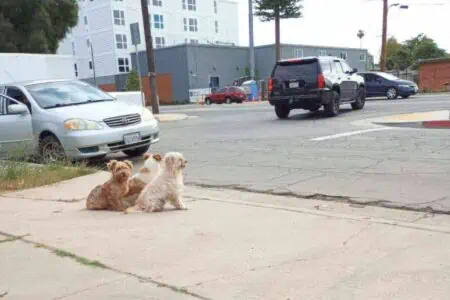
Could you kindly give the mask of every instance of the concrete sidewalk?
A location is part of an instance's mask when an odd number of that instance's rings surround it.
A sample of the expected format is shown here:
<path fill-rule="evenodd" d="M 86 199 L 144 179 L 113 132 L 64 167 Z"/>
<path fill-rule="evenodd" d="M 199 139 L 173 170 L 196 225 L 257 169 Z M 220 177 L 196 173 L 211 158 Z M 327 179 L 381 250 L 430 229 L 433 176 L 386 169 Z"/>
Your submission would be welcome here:
<path fill-rule="evenodd" d="M 450 292 L 450 217 L 446 215 L 433 215 L 374 207 L 352 206 L 347 204 L 224 190 L 205 189 L 186 187 L 187 211 L 168 211 L 157 214 L 129 214 L 85 211 L 83 201 L 72 200 L 87 194 L 80 191 L 81 182 L 90 182 L 92 186 L 104 180 L 104 174 L 97 174 L 42 189 L 0 196 L 0 295 L 6 292 L 5 299 L 237 299 L 431 299 L 447 299 Z M 62 187 L 71 201 L 61 201 L 64 197 L 51 195 Z M 68 196 L 77 191 L 76 197 Z"/>

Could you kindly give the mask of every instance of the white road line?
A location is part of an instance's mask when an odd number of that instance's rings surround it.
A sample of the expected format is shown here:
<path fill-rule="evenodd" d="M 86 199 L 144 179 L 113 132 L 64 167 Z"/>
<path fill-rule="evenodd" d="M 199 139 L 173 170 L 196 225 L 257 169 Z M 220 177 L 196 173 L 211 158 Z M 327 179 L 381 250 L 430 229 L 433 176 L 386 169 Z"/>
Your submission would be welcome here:
<path fill-rule="evenodd" d="M 372 132 L 387 130 L 391 130 L 393 128 L 385 127 L 382 127 L 378 128 L 373 128 L 371 129 L 354 131 L 331 135 L 320 137 L 314 138 L 309 141 L 322 141 L 326 140 L 339 138 L 344 137 L 361 134 Z"/>

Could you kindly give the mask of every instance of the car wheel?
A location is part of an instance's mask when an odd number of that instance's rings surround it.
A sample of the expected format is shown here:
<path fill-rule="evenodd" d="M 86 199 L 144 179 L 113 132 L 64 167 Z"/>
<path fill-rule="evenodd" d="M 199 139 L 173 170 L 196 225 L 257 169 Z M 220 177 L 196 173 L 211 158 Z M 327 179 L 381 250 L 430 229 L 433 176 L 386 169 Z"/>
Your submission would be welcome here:
<path fill-rule="evenodd" d="M 58 162 L 66 160 L 67 158 L 63 147 L 59 141 L 55 136 L 51 135 L 44 138 L 40 141 L 40 150 L 41 156 L 44 162 L 47 163 Z"/>
<path fill-rule="evenodd" d="M 288 118 L 290 111 L 291 110 L 287 107 L 283 105 L 276 105 L 275 107 L 275 111 L 278 118 L 280 119 L 284 119 Z"/>
<path fill-rule="evenodd" d="M 336 116 L 338 115 L 340 107 L 340 98 L 339 94 L 335 91 L 333 91 L 333 95 L 331 100 L 328 104 L 324 105 L 325 113 L 326 111 L 327 115 L 331 117 Z"/>
<path fill-rule="evenodd" d="M 144 146 L 133 149 L 128 150 L 124 150 L 123 153 L 130 157 L 136 157 L 141 156 L 147 152 L 149 150 L 150 146 L 151 145 L 146 145 L 148 146 Z"/>
<path fill-rule="evenodd" d="M 227 104 L 231 104 L 232 103 L 232 99 L 229 97 L 225 98 L 226 105 Z"/>
<path fill-rule="evenodd" d="M 387 89 L 386 93 L 386 97 L 391 100 L 396 99 L 398 97 L 398 93 L 396 88 L 395 87 L 391 87 Z"/>
<path fill-rule="evenodd" d="M 205 104 L 207 105 L 211 105 L 212 103 L 211 99 L 210 98 L 206 98 L 205 100 Z"/>
<path fill-rule="evenodd" d="M 403 99 L 406 99 L 410 97 L 410 95 L 406 95 L 408 96 L 402 96 Z"/>
<path fill-rule="evenodd" d="M 359 110 L 363 108 L 365 104 L 365 93 L 364 88 L 359 88 L 357 92 L 357 96 L 355 102 L 351 103 L 352 109 L 355 110 Z"/>
<path fill-rule="evenodd" d="M 309 111 L 312 112 L 317 112 L 321 107 L 322 106 L 318 106 L 316 107 L 310 108 Z"/>

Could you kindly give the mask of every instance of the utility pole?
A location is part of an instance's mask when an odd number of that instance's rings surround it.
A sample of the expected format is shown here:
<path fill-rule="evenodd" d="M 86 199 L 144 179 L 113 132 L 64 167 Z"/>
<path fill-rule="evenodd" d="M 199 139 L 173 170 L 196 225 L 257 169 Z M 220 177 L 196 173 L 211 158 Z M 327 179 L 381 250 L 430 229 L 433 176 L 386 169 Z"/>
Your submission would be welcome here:
<path fill-rule="evenodd" d="M 249 10 L 249 16 L 248 14 L 249 22 L 249 59 L 250 75 L 252 79 L 255 79 L 255 66 L 254 45 L 254 39 L 253 14 L 253 0 L 248 0 Z"/>
<path fill-rule="evenodd" d="M 388 8 L 389 10 L 388 4 L 388 0 L 383 0 L 383 11 L 382 32 L 382 45 L 381 50 L 380 65 L 380 69 L 383 73 L 384 72 L 386 68 L 386 59 L 387 53 L 386 53 L 387 33 L 387 26 Z"/>
<path fill-rule="evenodd" d="M 91 58 L 93 73 L 95 86 L 97 86 L 97 82 L 95 66 L 94 56 L 94 52 L 92 44 L 91 40 L 90 42 L 89 40 L 91 53 Z"/>
<path fill-rule="evenodd" d="M 151 32 L 151 25 L 149 17 L 148 0 L 141 0 L 142 13 L 143 17 L 143 22 L 145 37 L 147 57 L 148 71 L 150 86 L 151 93 L 152 111 L 155 114 L 159 114 L 159 99 L 157 91 L 156 80 L 156 74 L 154 58 L 153 44 Z"/>

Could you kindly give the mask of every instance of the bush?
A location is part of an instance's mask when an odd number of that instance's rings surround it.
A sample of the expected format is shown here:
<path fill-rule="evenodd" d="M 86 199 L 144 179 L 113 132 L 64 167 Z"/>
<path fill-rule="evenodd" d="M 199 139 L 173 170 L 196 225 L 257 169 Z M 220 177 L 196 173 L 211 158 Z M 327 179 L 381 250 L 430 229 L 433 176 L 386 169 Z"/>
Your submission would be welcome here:
<path fill-rule="evenodd" d="M 126 91 L 138 91 L 140 90 L 139 83 L 139 78 L 138 73 L 134 70 L 132 70 L 129 74 L 127 80 L 126 87 Z"/>

